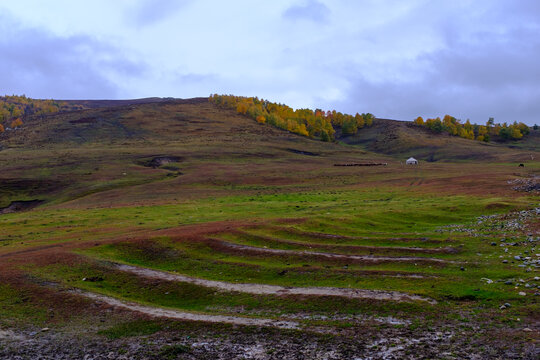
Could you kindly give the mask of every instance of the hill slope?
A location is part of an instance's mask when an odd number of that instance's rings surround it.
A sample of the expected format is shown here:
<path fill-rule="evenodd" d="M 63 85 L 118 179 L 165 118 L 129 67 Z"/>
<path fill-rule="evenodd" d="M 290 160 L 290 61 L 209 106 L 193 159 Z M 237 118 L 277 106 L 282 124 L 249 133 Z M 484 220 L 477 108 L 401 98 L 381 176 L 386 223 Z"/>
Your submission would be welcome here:
<path fill-rule="evenodd" d="M 391 155 L 399 155 L 403 157 L 413 156 L 421 160 L 429 161 L 478 160 L 503 161 L 517 161 L 521 162 L 530 160 L 530 151 L 536 152 L 540 150 L 539 131 L 533 131 L 526 140 L 503 144 L 474 141 L 444 134 L 435 134 L 427 129 L 416 126 L 409 122 L 386 119 L 376 119 L 372 127 L 363 129 L 353 136 L 343 137 L 339 140 L 347 144 L 359 146 L 371 151 Z M 514 151 L 518 149 L 524 151 Z"/>

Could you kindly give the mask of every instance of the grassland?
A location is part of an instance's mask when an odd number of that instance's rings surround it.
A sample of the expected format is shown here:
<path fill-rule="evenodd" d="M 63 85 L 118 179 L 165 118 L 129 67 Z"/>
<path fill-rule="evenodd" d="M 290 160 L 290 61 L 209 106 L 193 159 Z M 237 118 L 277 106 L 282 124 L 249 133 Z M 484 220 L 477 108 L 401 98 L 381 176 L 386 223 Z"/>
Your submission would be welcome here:
<path fill-rule="evenodd" d="M 512 148 L 424 134 L 400 125 L 388 135 L 381 123 L 349 143 L 322 143 L 265 126 L 199 100 L 108 106 L 30 120 L 22 129 L 1 135 L 0 208 L 14 201 L 40 199 L 45 203 L 29 211 L 0 214 L 0 355 L 28 354 L 40 347 L 53 354 L 60 340 L 71 344 L 78 351 L 97 354 L 107 351 L 139 358 L 234 358 L 246 353 L 248 358 L 347 358 L 355 357 L 395 358 L 536 358 L 538 335 L 538 239 L 538 192 L 514 191 L 508 181 L 534 178 L 540 171 L 535 144 Z M 335 167 L 336 162 L 387 162 L 387 166 Z M 192 320 L 199 319 L 239 319 L 254 326 Z M 422 161 L 419 167 L 403 166 L 405 156 L 417 154 Z M 397 137 L 382 151 L 384 136 Z M 273 328 L 280 323 L 293 324 L 292 329 Z M 125 271 L 131 267 L 148 272 Z M 180 314 L 189 314 L 189 320 L 182 320 Z M 26 344 L 17 350 L 16 341 Z"/>

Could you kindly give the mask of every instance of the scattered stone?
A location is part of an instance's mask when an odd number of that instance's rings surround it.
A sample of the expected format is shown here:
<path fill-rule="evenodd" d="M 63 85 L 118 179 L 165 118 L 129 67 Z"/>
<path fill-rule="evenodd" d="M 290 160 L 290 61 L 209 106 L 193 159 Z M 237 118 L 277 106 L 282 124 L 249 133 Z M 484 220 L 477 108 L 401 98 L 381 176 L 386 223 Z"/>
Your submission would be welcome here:
<path fill-rule="evenodd" d="M 493 280 L 486 278 L 481 278 L 481 280 L 486 281 L 487 284 L 489 284 L 493 283 Z"/>
<path fill-rule="evenodd" d="M 465 268 L 464 267 L 460 267 L 461 272 L 462 271 L 465 271 Z"/>
<path fill-rule="evenodd" d="M 526 332 L 533 332 L 533 330 L 529 328 L 524 328 L 523 331 Z"/>
<path fill-rule="evenodd" d="M 510 305 L 512 304 L 508 303 L 503 304 L 508 308 L 512 306 Z"/>
<path fill-rule="evenodd" d="M 508 262 L 508 260 L 503 260 L 502 263 L 507 264 Z"/>
<path fill-rule="evenodd" d="M 519 292 L 518 294 L 521 296 L 526 296 L 526 293 L 524 292 Z"/>
<path fill-rule="evenodd" d="M 497 246 L 497 243 L 495 242 L 491 242 L 491 246 Z"/>
<path fill-rule="evenodd" d="M 519 256 L 514 256 L 514 259 L 517 260 L 521 260 L 521 257 Z"/>
<path fill-rule="evenodd" d="M 513 282 L 509 280 L 505 282 L 505 285 L 512 285 L 513 283 Z"/>

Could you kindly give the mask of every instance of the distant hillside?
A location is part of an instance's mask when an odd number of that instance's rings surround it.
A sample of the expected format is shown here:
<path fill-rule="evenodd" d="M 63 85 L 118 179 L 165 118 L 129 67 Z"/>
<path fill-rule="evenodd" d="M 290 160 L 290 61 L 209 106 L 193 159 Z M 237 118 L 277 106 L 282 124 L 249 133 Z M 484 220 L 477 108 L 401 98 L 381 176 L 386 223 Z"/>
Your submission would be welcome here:
<path fill-rule="evenodd" d="M 65 100 L 61 102 L 80 110 L 27 116 L 22 127 L 0 134 L 0 148 L 18 147 L 35 148 L 57 146 L 76 146 L 98 144 L 104 145 L 139 144 L 190 142 L 196 140 L 198 144 L 228 144 L 241 147 L 246 142 L 260 141 L 282 147 L 287 147 L 282 140 L 304 143 L 311 148 L 333 148 L 330 144 L 313 146 L 317 141 L 265 124 L 260 124 L 232 109 L 226 109 L 209 102 L 207 98 L 181 99 L 159 98 L 128 100 Z M 496 161 L 526 161 L 535 152 L 540 150 L 540 131 L 533 131 L 526 139 L 500 144 L 468 140 L 444 134 L 435 134 L 431 131 L 408 122 L 385 119 L 375 119 L 372 126 L 365 126 L 353 135 L 345 135 L 340 127 L 336 127 L 335 139 L 339 142 L 355 146 L 362 150 L 398 158 L 412 156 L 425 161 L 485 160 Z"/>
<path fill-rule="evenodd" d="M 165 102 L 178 99 L 170 98 L 151 97 L 149 98 L 134 99 L 118 100 L 63 100 L 64 103 L 72 105 L 78 105 L 82 106 L 87 109 L 103 108 L 123 106 L 130 105 L 136 105 L 150 103 L 154 103 Z"/>
<path fill-rule="evenodd" d="M 419 127 L 410 122 L 385 119 L 375 119 L 372 127 L 364 129 L 353 136 L 346 136 L 339 139 L 343 143 L 359 146 L 370 151 L 391 155 L 413 156 L 419 159 L 427 161 L 452 160 L 464 160 L 475 159 L 490 160 L 503 159 L 510 160 L 527 159 L 528 155 L 524 153 L 520 154 L 509 149 L 517 149 L 527 151 L 540 151 L 540 130 L 532 131 L 530 135 L 523 140 L 505 143 L 488 143 L 464 139 L 446 134 L 435 134 L 428 129 Z"/>

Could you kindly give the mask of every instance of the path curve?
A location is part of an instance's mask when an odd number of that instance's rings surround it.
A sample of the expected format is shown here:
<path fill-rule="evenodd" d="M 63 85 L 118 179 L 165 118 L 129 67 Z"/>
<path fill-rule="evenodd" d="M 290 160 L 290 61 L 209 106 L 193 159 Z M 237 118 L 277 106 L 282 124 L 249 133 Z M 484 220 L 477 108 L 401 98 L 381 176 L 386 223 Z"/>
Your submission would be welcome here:
<path fill-rule="evenodd" d="M 372 262 L 380 262 L 384 261 L 399 262 L 419 262 L 448 263 L 454 263 L 452 261 L 429 257 L 415 257 L 397 256 L 393 257 L 389 256 L 365 255 L 347 255 L 343 254 L 308 251 L 302 251 L 278 249 L 264 248 L 238 244 L 218 239 L 213 238 L 209 239 L 226 247 L 243 251 L 249 252 L 268 253 L 286 255 L 304 255 L 328 258 L 329 259 L 336 259 L 353 261 Z"/>
<path fill-rule="evenodd" d="M 234 291 L 259 295 L 296 295 L 319 296 L 333 296 L 349 298 L 400 301 L 423 301 L 433 304 L 437 304 L 436 300 L 428 298 L 396 291 L 371 290 L 347 288 L 317 287 L 287 287 L 276 285 L 259 284 L 249 283 L 233 283 L 197 278 L 176 274 L 128 265 L 122 264 L 115 264 L 116 269 L 143 277 L 147 278 L 189 283 L 205 287 L 215 288 L 224 291 Z"/>
<path fill-rule="evenodd" d="M 163 317 L 181 320 L 198 321 L 216 323 L 225 323 L 238 325 L 255 326 L 272 327 L 286 329 L 298 329 L 300 325 L 296 322 L 267 319 L 250 318 L 222 315 L 214 315 L 193 313 L 161 308 L 142 305 L 132 302 L 123 301 L 115 298 L 99 294 L 77 290 L 73 290 L 72 293 L 86 297 L 115 307 L 137 312 L 156 317 Z"/>

